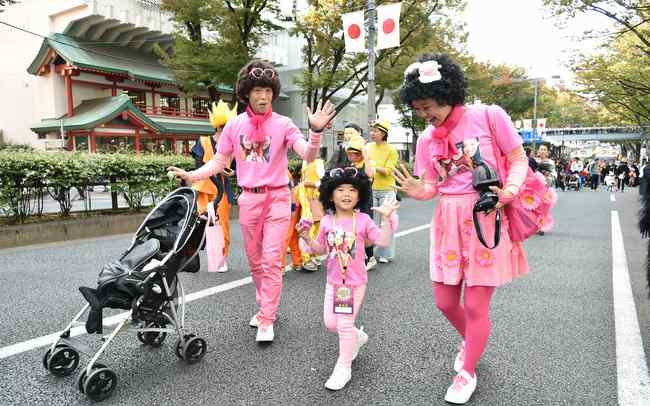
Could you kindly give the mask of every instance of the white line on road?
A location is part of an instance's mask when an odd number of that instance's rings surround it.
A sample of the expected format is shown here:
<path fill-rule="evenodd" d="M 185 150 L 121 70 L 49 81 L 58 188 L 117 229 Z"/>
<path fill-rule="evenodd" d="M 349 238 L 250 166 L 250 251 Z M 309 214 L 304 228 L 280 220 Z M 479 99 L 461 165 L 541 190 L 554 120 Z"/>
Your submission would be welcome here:
<path fill-rule="evenodd" d="M 616 200 L 615 196 L 614 194 L 610 194 L 610 201 L 615 202 Z"/>
<path fill-rule="evenodd" d="M 0 359 L 6 358 L 34 349 L 50 345 L 56 341 L 62 332 L 57 332 L 51 334 L 39 337 L 14 344 L 0 348 Z M 185 297 L 185 302 L 187 303 L 209 296 L 243 286 L 252 282 L 252 277 L 247 277 L 188 294 Z M 124 312 L 104 319 L 102 324 L 109 326 L 117 324 L 127 318 L 128 312 Z M 395 234 L 395 239 L 407 235 L 429 228 L 428 224 L 401 231 Z M 79 326 L 71 328 L 71 337 L 79 336 L 86 333 L 85 327 Z"/>
<path fill-rule="evenodd" d="M 619 216 L 617 211 L 611 211 L 612 235 L 612 264 L 614 308 L 615 318 L 618 395 L 618 405 L 625 406 L 650 405 L 650 381 L 637 315 L 634 299 L 631 288 L 629 274 Z"/>

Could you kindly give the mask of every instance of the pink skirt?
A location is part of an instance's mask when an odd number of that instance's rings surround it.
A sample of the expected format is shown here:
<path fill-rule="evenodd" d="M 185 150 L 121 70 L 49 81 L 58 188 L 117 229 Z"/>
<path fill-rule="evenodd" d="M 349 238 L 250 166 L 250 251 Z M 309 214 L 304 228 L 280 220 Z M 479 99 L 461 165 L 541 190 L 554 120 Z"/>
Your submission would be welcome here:
<path fill-rule="evenodd" d="M 472 208 L 479 195 L 477 193 L 457 195 L 441 195 L 435 211 L 430 232 L 431 241 L 430 256 L 431 280 L 449 285 L 457 285 L 464 281 L 467 286 L 501 286 L 528 272 L 527 260 L 521 242 L 511 242 L 508 232 L 508 220 L 501 209 L 500 242 L 496 248 L 488 249 L 479 240 L 472 220 Z M 487 244 L 493 246 L 496 212 L 486 215 L 482 213 L 478 214 L 483 236 Z"/>

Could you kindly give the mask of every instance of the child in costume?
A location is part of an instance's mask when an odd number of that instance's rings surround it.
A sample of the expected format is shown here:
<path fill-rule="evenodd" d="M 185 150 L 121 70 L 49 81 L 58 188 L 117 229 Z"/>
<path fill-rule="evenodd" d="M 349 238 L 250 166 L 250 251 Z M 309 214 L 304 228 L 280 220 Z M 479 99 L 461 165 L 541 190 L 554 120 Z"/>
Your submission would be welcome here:
<path fill-rule="evenodd" d="M 224 128 L 214 158 L 197 170 L 190 172 L 172 166 L 168 169 L 184 180 L 195 181 L 223 172 L 230 157 L 234 156 L 237 168 L 237 183 L 243 188 L 237 202 L 240 208 L 239 222 L 242 232 L 245 250 L 256 290 L 256 299 L 259 309 L 250 320 L 249 325 L 258 328 L 256 340 L 264 342 L 274 341 L 274 324 L 279 304 L 282 286 L 282 250 L 291 216 L 291 201 L 288 175 L 288 153 L 291 148 L 303 159 L 309 162 L 316 158 L 320 150 L 321 133 L 335 115 L 335 108 L 329 101 L 318 106 L 314 112 L 307 111 L 310 132 L 308 142 L 290 118 L 272 112 L 272 103 L 279 96 L 281 86 L 278 74 L 271 64 L 258 60 L 252 60 L 240 70 L 236 86 L 236 93 L 239 101 L 247 105 L 246 111 L 229 121 Z"/>
<path fill-rule="evenodd" d="M 400 189 L 416 199 L 425 200 L 440 196 L 430 230 L 430 270 L 436 305 L 458 332 L 462 340 L 453 367 L 457 373 L 445 396 L 446 402 L 464 404 L 469 400 L 477 385 L 476 366 L 486 346 L 491 328 L 489 308 L 494 289 L 529 271 L 521 242 L 512 242 L 508 232 L 508 219 L 501 209 L 500 243 L 493 249 L 486 248 L 478 239 L 472 216 L 473 208 L 480 195 L 473 187 L 473 169 L 485 165 L 497 170 L 497 156 L 506 155 L 508 172 L 505 179 L 499 179 L 503 187 L 491 186 L 490 190 L 498 196 L 497 207 L 512 201 L 526 178 L 528 162 L 522 147 L 522 141 L 507 114 L 498 106 L 464 106 L 467 86 L 461 67 L 445 55 L 424 55 L 406 69 L 404 82 L 400 90 L 400 98 L 420 117 L 431 124 L 418 139 L 415 170 L 420 179 L 413 178 L 405 167 L 395 173 Z M 483 235 L 494 236 L 496 211 L 492 210 L 487 215 L 479 214 Z M 464 284 L 464 304 L 460 301 Z"/>
<path fill-rule="evenodd" d="M 288 174 L 291 180 L 290 185 L 292 203 L 291 206 L 291 218 L 284 245 L 282 251 L 282 265 L 284 272 L 302 270 L 302 254 L 299 247 L 299 236 L 296 227 L 300 220 L 300 206 L 295 192 L 297 184 L 300 184 L 301 168 L 295 168 L 293 173 L 289 172 Z M 291 264 L 285 267 L 287 250 L 290 252 L 291 260 Z"/>
<path fill-rule="evenodd" d="M 224 194 L 215 210 L 219 218 L 219 222 L 222 227 L 224 236 L 223 262 L 216 272 L 226 272 L 228 269 L 226 260 L 229 252 L 230 238 L 229 218 L 231 206 L 234 202 L 234 193 L 229 178 L 235 174 L 228 164 L 222 173 L 208 179 L 201 180 L 193 183 L 191 187 L 198 191 L 197 207 L 199 212 L 203 214 L 207 209 L 207 204 L 216 198 L 218 187 L 223 190 Z M 236 116 L 236 104 L 231 111 L 225 102 L 219 101 L 218 105 L 213 103 L 212 108 L 209 112 L 209 119 L 215 130 L 214 135 L 201 137 L 191 150 L 191 155 L 195 159 L 197 169 L 212 159 L 224 127 L 228 121 Z"/>
<path fill-rule="evenodd" d="M 323 159 L 316 159 L 309 163 L 303 160 L 301 171 L 301 182 L 297 187 L 295 192 L 300 208 L 300 216 L 301 220 L 306 220 L 312 223 L 310 231 L 314 239 L 318 234 L 319 226 L 323 211 L 318 200 L 320 181 L 325 171 Z M 320 265 L 320 260 L 318 255 L 302 252 L 302 268 L 307 271 L 314 272 L 318 270 Z"/>
<path fill-rule="evenodd" d="M 355 328 L 355 320 L 362 305 L 367 283 L 367 273 L 364 264 L 364 245 L 368 241 L 378 245 L 387 245 L 393 232 L 397 227 L 397 218 L 395 211 L 399 206 L 396 201 L 387 201 L 380 207 L 372 208 L 383 217 L 381 229 L 375 224 L 370 216 L 357 210 L 361 203 L 366 201 L 371 187 L 367 175 L 353 167 L 342 168 L 338 167 L 329 170 L 321 180 L 320 193 L 320 200 L 328 212 L 321 220 L 320 231 L 316 240 L 311 239 L 308 227 L 300 228 L 300 234 L 308 249 L 317 254 L 326 254 L 327 280 L 324 303 L 324 321 L 327 328 L 339 335 L 339 356 L 331 376 L 324 385 L 331 390 L 341 390 L 351 378 L 351 364 L 358 354 L 359 350 L 369 339 L 364 330 Z"/>

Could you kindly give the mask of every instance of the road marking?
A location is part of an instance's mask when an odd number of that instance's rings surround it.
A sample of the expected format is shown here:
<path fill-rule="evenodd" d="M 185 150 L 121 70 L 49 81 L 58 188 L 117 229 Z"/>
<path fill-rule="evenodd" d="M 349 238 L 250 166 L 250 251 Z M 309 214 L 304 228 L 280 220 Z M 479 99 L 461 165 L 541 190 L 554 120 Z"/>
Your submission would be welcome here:
<path fill-rule="evenodd" d="M 0 348 L 0 359 L 2 359 L 34 349 L 50 345 L 60 337 L 61 331 L 54 333 L 17 343 Z M 185 297 L 185 302 L 187 303 L 252 283 L 252 277 L 247 277 L 188 294 Z M 108 326 L 115 325 L 127 318 L 128 312 L 125 312 L 103 319 L 104 325 Z M 429 228 L 428 224 L 401 231 L 395 234 L 395 239 L 404 236 Z M 79 326 L 71 328 L 71 337 L 87 334 L 84 326 Z"/>
<path fill-rule="evenodd" d="M 615 196 L 614 194 L 610 194 L 610 201 L 615 202 L 616 200 Z"/>
<path fill-rule="evenodd" d="M 637 315 L 634 299 L 631 288 L 629 274 L 619 216 L 617 211 L 611 211 L 612 237 L 612 260 L 613 290 L 615 321 L 617 377 L 618 389 L 618 405 L 623 406 L 650 405 L 650 380 Z"/>

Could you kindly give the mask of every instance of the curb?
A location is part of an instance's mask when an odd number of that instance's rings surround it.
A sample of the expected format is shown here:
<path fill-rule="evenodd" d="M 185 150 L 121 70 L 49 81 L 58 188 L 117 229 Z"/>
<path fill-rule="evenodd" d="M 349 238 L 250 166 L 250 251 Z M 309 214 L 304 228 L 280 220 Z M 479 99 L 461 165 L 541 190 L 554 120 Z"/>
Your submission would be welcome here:
<path fill-rule="evenodd" d="M 120 234 L 134 233 L 149 212 L 129 214 L 100 215 L 88 217 L 84 217 L 38 223 L 2 226 L 0 234 L 0 249 L 30 245 L 65 241 L 77 239 L 92 238 Z M 239 213 L 239 206 L 232 206 L 230 213 L 230 219 L 237 218 Z"/>

